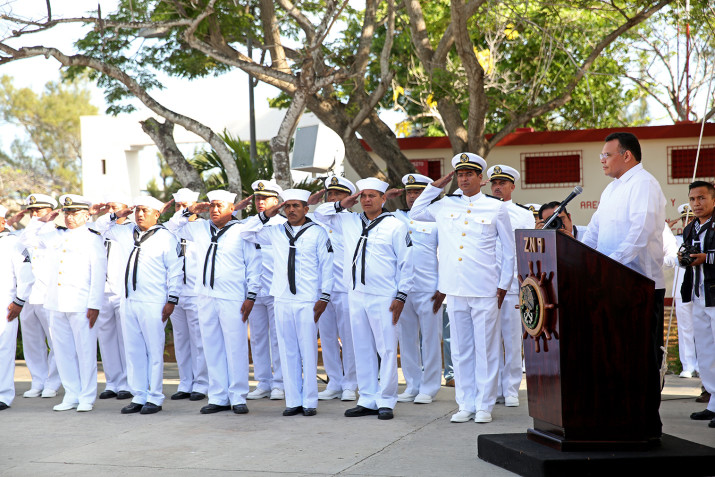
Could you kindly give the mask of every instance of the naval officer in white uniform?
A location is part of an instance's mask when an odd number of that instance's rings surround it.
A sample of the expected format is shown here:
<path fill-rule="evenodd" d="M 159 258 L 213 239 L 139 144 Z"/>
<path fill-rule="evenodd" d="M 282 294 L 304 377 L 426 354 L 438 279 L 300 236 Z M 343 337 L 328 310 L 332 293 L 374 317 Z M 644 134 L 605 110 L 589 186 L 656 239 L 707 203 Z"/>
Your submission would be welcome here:
<path fill-rule="evenodd" d="M 314 213 L 317 219 L 341 231 L 345 245 L 344 279 L 349 285 L 349 305 L 359 391 L 360 396 L 356 407 L 347 410 L 344 414 L 348 417 L 375 415 L 383 421 L 394 418 L 393 410 L 397 399 L 398 378 L 397 373 L 397 325 L 408 294 L 412 290 L 413 278 L 411 255 L 412 242 L 404 224 L 391 213 L 384 209 L 388 184 L 376 178 L 358 180 L 356 184 L 361 191 L 338 202 L 322 204 Z M 364 212 L 344 214 L 339 212 L 355 205 L 359 200 Z"/>
<path fill-rule="evenodd" d="M 201 414 L 210 414 L 230 410 L 237 414 L 248 414 L 246 399 L 249 389 L 248 340 L 247 322 L 260 286 L 261 258 L 255 245 L 240 239 L 240 230 L 246 226 L 233 218 L 235 194 L 224 190 L 212 190 L 207 195 L 209 202 L 197 203 L 177 213 L 165 225 L 178 236 L 196 244 L 199 258 L 199 275 L 196 282 L 199 310 L 199 322 L 209 376 L 208 404 L 200 409 Z M 189 221 L 190 216 L 209 210 L 210 220 Z M 236 208 L 240 209 L 246 201 L 242 201 Z"/>
<path fill-rule="evenodd" d="M 104 236 L 116 241 L 128 257 L 125 268 L 124 282 L 125 298 L 122 304 L 123 331 L 128 365 L 128 381 L 134 396 L 130 404 L 121 409 L 122 414 L 140 413 L 153 414 L 161 411 L 164 399 L 163 388 L 163 359 L 165 343 L 165 325 L 179 300 L 179 296 L 182 262 L 179 257 L 180 250 L 177 238 L 162 225 L 158 224 L 160 213 L 164 206 L 162 202 L 150 196 L 141 196 L 134 199 L 131 207 L 110 215 L 105 228 L 98 219 L 97 226 L 104 231 Z M 134 211 L 134 226 L 124 226 L 115 224 L 118 218 L 129 216 Z"/>
<path fill-rule="evenodd" d="M 15 397 L 14 374 L 18 324 L 18 317 L 28 298 L 34 279 L 31 268 L 30 255 L 20 244 L 17 236 L 8 231 L 5 227 L 7 209 L 0 204 L 0 314 L 0 358 L 0 411 L 8 409 L 11 405 Z"/>
<path fill-rule="evenodd" d="M 398 402 L 413 402 L 419 404 L 430 404 L 441 387 L 441 348 L 442 322 L 441 307 L 445 296 L 438 291 L 438 260 L 437 256 L 438 240 L 437 226 L 432 222 L 423 222 L 412 219 L 407 215 L 416 200 L 433 179 L 420 174 L 407 174 L 402 179 L 404 186 L 407 209 L 394 211 L 394 215 L 406 225 L 412 241 L 412 260 L 414 271 L 414 283 L 412 291 L 408 296 L 398 325 L 401 367 L 407 384 L 405 391 L 398 396 Z"/>
<path fill-rule="evenodd" d="M 262 245 L 272 245 L 273 277 L 270 293 L 274 297 L 275 317 L 285 388 L 286 408 L 282 415 L 289 416 L 301 414 L 312 417 L 317 411 L 318 393 L 316 376 L 317 372 L 317 322 L 325 310 L 330 299 L 333 281 L 333 250 L 327 233 L 317 223 L 306 217 L 310 192 L 302 189 L 287 189 L 280 194 L 285 201 L 250 218 L 241 234 L 244 239 Z M 281 225 L 267 225 L 271 218 L 279 212 L 281 205 L 288 220 Z"/>
<path fill-rule="evenodd" d="M 480 192 L 482 172 L 487 166 L 483 158 L 470 152 L 454 155 L 452 162 L 455 171 L 429 185 L 415 202 L 409 214 L 411 219 L 436 222 L 440 239 L 439 290 L 447 295 L 447 306 L 450 322 L 452 359 L 455 372 L 456 395 L 459 411 L 451 417 L 452 422 L 466 422 L 473 418 L 478 423 L 492 422 L 491 412 L 496 400 L 500 342 L 498 311 L 513 280 L 514 274 L 515 244 L 507 207 L 501 200 Z M 445 197 L 433 203 L 456 172 L 462 194 Z M 500 243 L 502 251 L 501 272 L 496 261 L 496 248 Z"/>
<path fill-rule="evenodd" d="M 517 307 L 519 303 L 519 287 L 517 266 L 514 260 L 514 279 L 498 312 L 499 316 L 501 339 L 503 346 L 503 352 L 499 349 L 499 382 L 497 392 L 497 402 L 502 400 L 507 407 L 519 407 L 518 393 L 522 378 L 522 329 L 520 313 Z M 535 229 L 535 220 L 532 211 L 527 207 L 513 201 L 512 196 L 516 183 L 520 178 L 519 172 L 515 169 L 506 165 L 495 165 L 488 169 L 487 174 L 491 187 L 492 195 L 502 199 L 507 207 L 512 230 L 523 229 Z M 502 262 L 501 247 L 497 247 L 497 261 L 500 267 Z"/>
<path fill-rule="evenodd" d="M 75 195 L 64 195 L 59 198 L 64 215 L 65 227 L 55 226 L 52 222 L 59 212 L 55 211 L 39 219 L 33 217 L 22 235 L 24 245 L 35 245 L 46 249 L 49 267 L 47 296 L 44 307 L 50 311 L 50 332 L 53 340 L 58 369 L 65 393 L 62 403 L 53 407 L 56 412 L 74 409 L 78 411 L 91 411 L 97 394 L 97 328 L 95 324 L 102 304 L 107 270 L 107 262 L 101 234 L 85 225 L 90 217 L 89 210 L 91 203 L 83 197 Z"/>

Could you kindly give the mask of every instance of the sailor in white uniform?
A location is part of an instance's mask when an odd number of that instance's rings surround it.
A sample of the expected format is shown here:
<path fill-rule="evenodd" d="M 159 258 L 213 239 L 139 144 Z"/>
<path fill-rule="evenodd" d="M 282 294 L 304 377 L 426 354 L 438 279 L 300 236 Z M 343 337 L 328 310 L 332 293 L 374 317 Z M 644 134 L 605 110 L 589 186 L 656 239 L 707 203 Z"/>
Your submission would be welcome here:
<path fill-rule="evenodd" d="M 55 412 L 76 409 L 80 411 L 91 411 L 97 394 L 97 329 L 95 325 L 103 299 L 107 268 L 105 251 L 100 233 L 85 226 L 90 217 L 90 201 L 78 195 L 62 195 L 60 201 L 66 226 L 55 226 L 52 222 L 59 212 L 55 211 L 39 219 L 33 218 L 23 232 L 21 240 L 25 246 L 38 246 L 46 249 L 49 269 L 47 295 L 44 306 L 50 313 L 50 333 L 53 340 L 57 365 L 65 394 L 62 402 L 54 407 Z"/>
<path fill-rule="evenodd" d="M 27 366 L 32 378 L 31 388 L 22 395 L 27 398 L 40 397 L 51 398 L 56 396 L 60 385 L 60 379 L 54 354 L 54 348 L 49 330 L 49 311 L 44 308 L 47 292 L 49 265 L 48 259 L 45 255 L 47 250 L 38 246 L 29 246 L 28 251 L 31 256 L 31 267 L 35 278 L 29 298 L 22 311 L 20 316 L 23 351 Z M 52 212 L 58 205 L 56 200 L 49 195 L 32 193 L 26 198 L 24 213 L 34 217 L 40 218 Z"/>
<path fill-rule="evenodd" d="M 124 274 L 128 256 L 115 241 L 105 237 L 104 242 L 107 259 L 107 276 L 103 302 L 96 325 L 98 340 L 106 383 L 105 390 L 99 394 L 99 399 L 107 399 L 116 398 L 121 400 L 132 398 L 127 378 L 127 361 L 124 343 L 120 310 L 122 301 L 124 297 Z M 130 198 L 117 195 L 108 195 L 106 202 L 109 213 L 115 213 L 128 207 L 132 203 Z M 133 226 L 127 217 L 116 220 L 118 224 L 129 227 Z"/>
<path fill-rule="evenodd" d="M 161 411 L 164 399 L 163 388 L 163 376 L 165 337 L 165 325 L 179 300 L 180 283 L 182 274 L 182 262 L 179 256 L 179 245 L 176 237 L 162 225 L 158 224 L 160 213 L 164 206 L 162 202 L 150 196 L 141 196 L 134 199 L 131 207 L 101 218 L 97 222 L 97 227 L 103 231 L 105 237 L 115 241 L 128 257 L 125 267 L 124 280 L 124 298 L 121 311 L 128 368 L 128 381 L 134 398 L 130 404 L 121 409 L 121 414 L 153 414 Z M 117 219 L 128 216 L 134 211 L 134 225 L 117 225 Z"/>
<path fill-rule="evenodd" d="M 437 255 L 438 239 L 437 226 L 432 222 L 424 222 L 411 219 L 408 214 L 416 199 L 432 181 L 429 177 L 418 174 L 407 174 L 402 179 L 405 189 L 407 209 L 394 211 L 394 215 L 406 225 L 412 241 L 412 260 L 414 271 L 414 285 L 408 297 L 398 325 L 401 367 L 407 384 L 405 391 L 398 395 L 398 402 L 431 403 L 441 386 L 441 348 L 442 322 L 441 307 L 445 296 L 438 291 L 438 260 Z"/>
<path fill-rule="evenodd" d="M 197 246 L 192 242 L 182 238 L 180 242 L 182 266 L 182 283 L 179 302 L 175 307 L 171 317 L 174 341 L 174 346 L 179 374 L 179 383 L 177 391 L 171 396 L 171 400 L 189 399 L 193 401 L 205 400 L 208 389 L 208 371 L 200 331 L 198 301 L 195 287 L 198 274 L 198 255 Z M 183 210 L 197 202 L 199 194 L 183 187 L 173 194 L 175 211 Z M 193 215 L 188 219 L 192 221 L 196 220 L 197 216 Z"/>
<path fill-rule="evenodd" d="M 341 399 L 343 401 L 356 401 L 357 379 L 348 301 L 348 284 L 343 279 L 344 256 L 345 252 L 343 239 L 338 230 L 317 220 L 313 214 L 308 215 L 322 226 L 328 234 L 334 252 L 333 265 L 333 290 L 330 301 L 318 324 L 323 363 L 328 379 L 326 389 L 318 393 L 319 400 Z M 341 200 L 356 192 L 355 184 L 343 177 L 332 176 L 325 178 L 324 187 L 325 201 L 331 203 Z M 321 194 L 317 192 L 313 197 Z M 348 210 L 340 213 L 349 213 Z"/>
<path fill-rule="evenodd" d="M 499 382 L 497 392 L 497 402 L 502 400 L 507 407 L 519 407 L 518 393 L 522 378 L 522 328 L 520 314 L 517 308 L 519 301 L 519 294 L 518 271 L 514 260 L 514 279 L 498 312 L 501 331 L 501 340 L 503 344 L 503 352 L 499 349 Z M 503 199 L 508 211 L 512 230 L 523 229 L 534 229 L 535 221 L 533 213 L 528 207 L 517 203 L 512 200 L 512 194 L 515 188 L 515 182 L 521 178 L 517 170 L 506 165 L 495 165 L 488 169 L 487 176 L 490 182 L 493 196 Z M 497 247 L 497 261 L 501 269 L 501 247 Z"/>
<path fill-rule="evenodd" d="M 317 323 L 329 303 L 333 280 L 333 251 L 328 235 L 323 228 L 307 217 L 310 192 L 302 189 L 287 189 L 280 194 L 284 202 L 250 218 L 241 234 L 244 239 L 262 245 L 272 245 L 273 277 L 270 293 L 274 297 L 275 319 L 284 374 L 286 408 L 282 415 L 289 416 L 300 414 L 311 417 L 317 412 L 318 393 L 316 376 L 317 370 Z M 279 212 L 281 205 L 288 220 L 281 225 L 267 225 L 271 217 Z"/>
<path fill-rule="evenodd" d="M 246 398 L 249 389 L 248 338 L 247 321 L 260 286 L 261 257 L 255 245 L 240 239 L 240 232 L 246 225 L 233 218 L 235 194 L 222 190 L 214 190 L 206 194 L 210 202 L 198 203 L 176 213 L 165 225 L 179 237 L 194 242 L 198 249 L 199 265 L 199 275 L 196 281 L 196 290 L 198 294 L 199 322 L 209 376 L 208 404 L 199 410 L 203 415 L 230 410 L 237 414 L 247 414 Z M 206 211 L 210 211 L 210 220 L 188 221 L 191 216 Z"/>
<path fill-rule="evenodd" d="M 18 317 L 29 295 L 34 279 L 31 268 L 30 255 L 20 244 L 17 237 L 5 228 L 7 208 L 0 205 L 0 309 L 2 313 L 0 317 L 0 411 L 7 409 L 11 406 L 15 396 L 14 375 L 18 325 Z"/>
<path fill-rule="evenodd" d="M 279 346 L 275 324 L 274 307 L 274 298 L 270 293 L 273 271 L 273 262 L 271 254 L 271 245 L 261 245 L 258 252 L 261 256 L 262 268 L 259 278 L 261 286 L 249 319 L 251 355 L 254 367 L 254 378 L 258 383 L 256 388 L 248 394 L 247 399 L 252 400 L 269 397 L 274 400 L 284 399 L 284 388 L 280 358 Z M 257 180 L 252 183 L 256 210 L 259 213 L 280 203 L 279 195 L 283 190 L 275 181 Z M 286 220 L 281 214 L 270 219 L 269 225 L 282 225 Z"/>
<path fill-rule="evenodd" d="M 349 285 L 349 305 L 356 361 L 356 367 L 360 397 L 357 406 L 346 411 L 345 416 L 350 417 L 377 415 L 380 420 L 392 419 L 397 396 L 398 381 L 397 372 L 397 325 L 408 293 L 412 291 L 413 277 L 411 257 L 412 242 L 404 224 L 391 213 L 384 209 L 385 194 L 388 184 L 376 178 L 358 180 L 356 184 L 361 191 L 338 202 L 324 204 L 316 209 L 315 215 L 318 220 L 340 230 L 345 246 L 344 279 Z M 364 213 L 339 213 L 356 204 L 359 200 Z"/>
<path fill-rule="evenodd" d="M 498 311 L 514 277 L 515 244 L 507 207 L 501 200 L 480 192 L 482 172 L 487 166 L 483 158 L 473 153 L 461 153 L 453 157 L 452 162 L 455 171 L 429 185 L 415 202 L 409 214 L 411 219 L 436 222 L 440 238 L 439 290 L 447 295 L 447 308 L 450 321 L 451 343 L 456 389 L 455 396 L 460 410 L 451 417 L 452 422 L 466 422 L 472 419 L 479 423 L 492 422 L 491 412 L 496 400 L 500 341 Z M 462 195 L 445 197 L 433 203 L 456 172 Z M 496 248 L 500 243 L 502 250 L 501 272 L 496 261 Z"/>

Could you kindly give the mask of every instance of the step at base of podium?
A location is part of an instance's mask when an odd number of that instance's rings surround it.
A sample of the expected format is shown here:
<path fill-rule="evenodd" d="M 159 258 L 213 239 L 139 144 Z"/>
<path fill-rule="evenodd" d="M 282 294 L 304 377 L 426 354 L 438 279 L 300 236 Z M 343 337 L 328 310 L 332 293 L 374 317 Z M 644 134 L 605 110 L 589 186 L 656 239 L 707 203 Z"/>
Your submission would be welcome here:
<path fill-rule="evenodd" d="M 522 476 L 532 477 L 579 476 L 602 476 L 609 472 L 617 472 L 621 475 L 628 473 L 635 475 L 682 475 L 683 469 L 687 469 L 688 475 L 697 476 L 705 476 L 712 475 L 715 464 L 715 448 L 706 446 L 665 434 L 661 438 L 660 445 L 647 450 L 617 451 L 560 451 L 527 438 L 526 432 L 517 434 L 491 434 L 479 435 L 477 440 L 478 458 Z"/>

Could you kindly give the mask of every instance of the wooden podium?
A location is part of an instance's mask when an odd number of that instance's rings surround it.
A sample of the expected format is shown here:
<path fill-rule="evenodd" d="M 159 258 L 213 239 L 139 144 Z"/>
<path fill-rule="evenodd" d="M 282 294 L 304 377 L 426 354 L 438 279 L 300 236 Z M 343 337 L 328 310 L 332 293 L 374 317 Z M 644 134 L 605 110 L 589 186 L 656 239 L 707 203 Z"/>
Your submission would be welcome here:
<path fill-rule="evenodd" d="M 660 435 L 658 411 L 660 384 L 654 389 L 652 327 L 655 282 L 556 230 L 516 230 L 518 270 L 521 282 L 520 305 L 524 338 L 529 414 L 534 419 L 534 428 L 528 430 L 528 438 L 561 450 L 646 448 L 659 440 Z"/>

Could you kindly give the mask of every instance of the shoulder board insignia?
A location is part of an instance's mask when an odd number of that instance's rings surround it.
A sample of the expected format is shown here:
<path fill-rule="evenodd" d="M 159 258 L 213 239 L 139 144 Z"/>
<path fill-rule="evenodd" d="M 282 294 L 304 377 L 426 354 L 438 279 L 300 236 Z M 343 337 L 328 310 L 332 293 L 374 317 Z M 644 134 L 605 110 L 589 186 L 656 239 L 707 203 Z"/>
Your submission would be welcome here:
<path fill-rule="evenodd" d="M 101 236 L 101 234 L 97 231 L 93 229 L 90 228 L 86 229 L 90 232 L 99 236 Z"/>
<path fill-rule="evenodd" d="M 503 198 L 496 197 L 488 194 L 484 194 L 485 196 L 493 199 L 498 200 L 503 202 Z"/>
<path fill-rule="evenodd" d="M 61 230 L 63 231 L 67 230 L 67 227 L 57 225 L 55 226 L 57 230 Z"/>
<path fill-rule="evenodd" d="M 533 212 L 530 208 L 526 206 L 519 203 L 514 202 L 514 204 L 522 208 L 531 212 Z"/>

